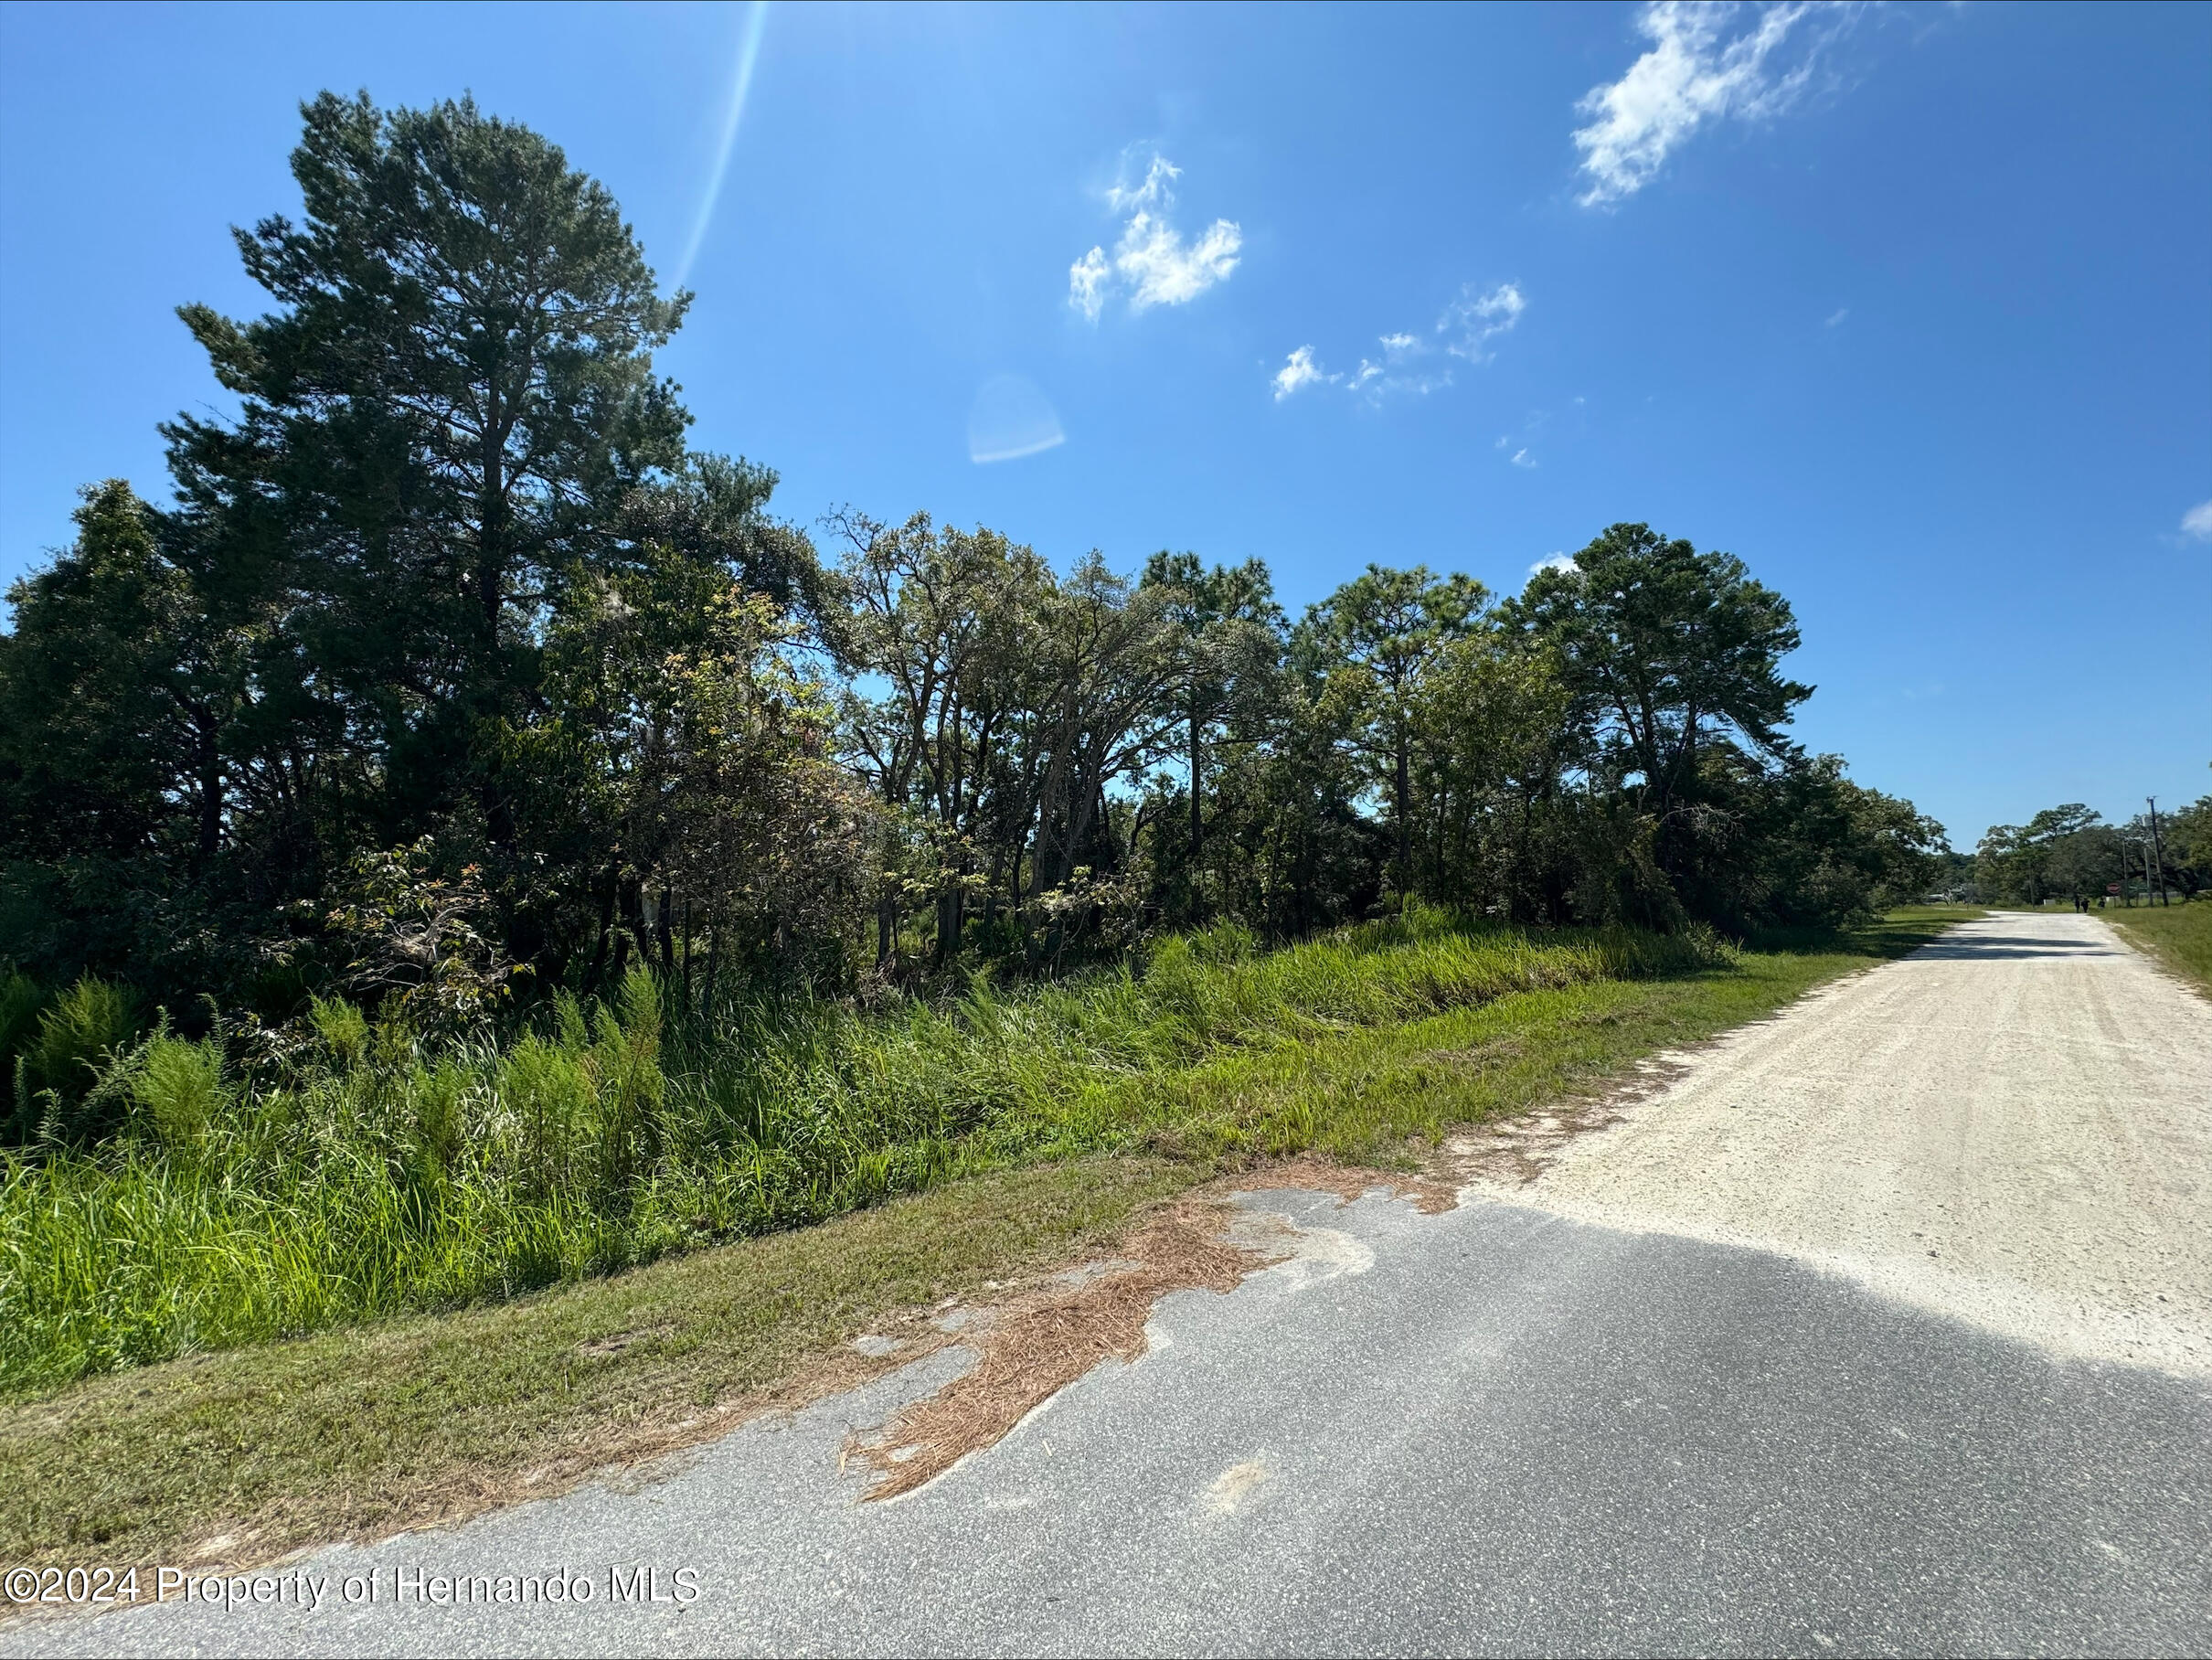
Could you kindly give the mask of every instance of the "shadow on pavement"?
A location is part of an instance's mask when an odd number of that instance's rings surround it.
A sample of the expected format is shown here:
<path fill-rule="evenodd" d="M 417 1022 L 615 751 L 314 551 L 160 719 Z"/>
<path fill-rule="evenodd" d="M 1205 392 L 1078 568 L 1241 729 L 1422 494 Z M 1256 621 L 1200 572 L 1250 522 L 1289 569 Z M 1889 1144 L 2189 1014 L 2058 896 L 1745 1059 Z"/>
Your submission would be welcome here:
<path fill-rule="evenodd" d="M 2117 957 L 2126 953 L 2117 945 L 2095 940 L 2073 941 L 2045 937 L 1984 933 L 1947 935 L 1921 948 L 1917 955 L 1924 959 L 1983 960 L 2071 959 Z"/>

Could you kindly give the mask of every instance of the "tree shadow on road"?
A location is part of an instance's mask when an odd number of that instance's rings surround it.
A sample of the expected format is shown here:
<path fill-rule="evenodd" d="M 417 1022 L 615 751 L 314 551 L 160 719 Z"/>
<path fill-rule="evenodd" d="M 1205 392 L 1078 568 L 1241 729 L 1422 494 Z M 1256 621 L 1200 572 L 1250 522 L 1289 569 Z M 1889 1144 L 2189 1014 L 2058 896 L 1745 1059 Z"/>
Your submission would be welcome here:
<path fill-rule="evenodd" d="M 1806 955 L 1856 955 L 1877 961 L 1897 960 L 1933 944 L 1956 924 L 1988 914 L 1971 907 L 1914 907 L 1897 909 L 1870 922 L 1845 928 L 1772 928 L 1755 931 L 1743 941 L 1745 949 L 1757 952 Z"/>
<path fill-rule="evenodd" d="M 1930 959 L 1969 960 L 2017 960 L 2118 957 L 2125 953 L 2111 942 L 2095 940 L 2069 941 L 2026 936 L 1984 934 L 1941 939 L 1925 947 L 1921 954 Z"/>

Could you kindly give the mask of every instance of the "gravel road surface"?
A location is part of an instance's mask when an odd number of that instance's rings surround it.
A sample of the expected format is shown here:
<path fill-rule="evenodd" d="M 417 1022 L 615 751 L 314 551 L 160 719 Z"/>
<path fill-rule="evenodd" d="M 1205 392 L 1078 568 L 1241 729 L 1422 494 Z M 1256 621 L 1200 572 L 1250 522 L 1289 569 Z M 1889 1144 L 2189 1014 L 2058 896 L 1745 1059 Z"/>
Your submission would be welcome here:
<path fill-rule="evenodd" d="M 2069 1355 L 2148 1363 L 2204 1377 L 2212 1364 L 2212 1005 L 2183 989 L 2093 916 L 2010 914 L 1966 924 L 1906 962 L 1824 988 L 1779 1018 L 1739 1030 L 1705 1053 L 1664 1097 L 1612 1128 L 1564 1143 L 1536 1181 L 1517 1189 L 1483 1183 L 1477 1190 L 1585 1220 L 1781 1251 L 1845 1275 L 1891 1296 Z"/>
<path fill-rule="evenodd" d="M 747 1425 L 661 1481 L 594 1486 L 450 1530 L 321 1553 L 283 1570 L 324 1584 L 323 1604 L 178 1605 L 0 1632 L 4 1652 L 110 1654 L 1074 1653 L 2212 1653 L 2212 1007 L 2151 968 L 2092 918 L 1998 916 L 1816 996 L 1702 1053 L 1615 1125 L 1542 1148 L 1532 1183 L 1477 1184 L 1459 1209 L 1429 1217 L 1393 1198 L 1269 1193 L 1244 1201 L 1296 1227 L 1299 1253 L 1226 1295 L 1183 1293 L 1158 1306 L 1145 1357 L 1093 1370 L 993 1447 L 902 1500 L 859 1504 L 868 1468 L 839 1449 L 961 1368 L 954 1349 L 792 1417 Z M 593 1586 L 588 1602 L 428 1606 L 440 1577 L 559 1574 Z"/>

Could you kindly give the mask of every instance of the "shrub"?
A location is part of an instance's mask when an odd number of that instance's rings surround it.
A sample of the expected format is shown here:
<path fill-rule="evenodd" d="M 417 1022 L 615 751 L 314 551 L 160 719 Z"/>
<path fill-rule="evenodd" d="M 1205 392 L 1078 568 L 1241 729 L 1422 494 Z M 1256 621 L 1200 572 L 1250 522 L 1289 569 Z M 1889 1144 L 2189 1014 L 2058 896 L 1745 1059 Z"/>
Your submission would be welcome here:
<path fill-rule="evenodd" d="M 130 1085 L 133 1101 L 143 1115 L 143 1123 L 159 1147 L 185 1158 L 198 1152 L 226 1102 L 221 1047 L 217 1041 L 192 1042 L 164 1035 L 154 1037 L 139 1058 Z"/>
<path fill-rule="evenodd" d="M 40 1016 L 37 1031 L 17 1059 L 16 1079 L 17 1116 L 36 1115 L 42 1139 L 82 1146 L 107 1138 L 122 1127 L 127 1102 L 112 1091 L 99 1089 L 102 1075 L 138 1029 L 138 999 L 126 988 L 86 975 L 67 990 Z"/>

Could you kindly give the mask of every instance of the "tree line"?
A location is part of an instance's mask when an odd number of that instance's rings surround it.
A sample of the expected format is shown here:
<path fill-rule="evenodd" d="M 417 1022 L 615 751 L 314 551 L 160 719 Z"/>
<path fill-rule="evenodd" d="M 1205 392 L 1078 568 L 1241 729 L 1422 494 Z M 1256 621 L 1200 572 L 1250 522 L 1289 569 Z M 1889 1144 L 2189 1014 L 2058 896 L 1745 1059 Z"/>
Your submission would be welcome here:
<path fill-rule="evenodd" d="M 1973 888 L 1982 897 L 2038 905 L 2055 899 L 2104 902 L 2110 898 L 2188 899 L 2212 885 L 2212 793 L 2175 810 L 2154 812 L 2152 808 L 2117 824 L 2083 803 L 2068 803 L 2038 812 L 2026 825 L 1992 826 L 1982 840 L 1971 863 Z"/>
<path fill-rule="evenodd" d="M 664 295 L 611 195 L 538 134 L 462 102 L 390 111 L 326 93 L 309 104 L 292 164 L 304 208 L 234 233 L 270 310 L 250 321 L 180 307 L 237 415 L 181 415 L 164 427 L 175 500 L 158 505 L 115 480 L 85 490 L 73 543 L 8 590 L 14 624 L 0 644 L 0 950 L 35 988 L 93 974 L 188 1023 L 197 1006 L 282 1022 L 333 987 L 427 1029 L 562 989 L 597 995 L 643 963 L 695 1002 L 783 983 L 870 995 L 978 969 L 1043 974 L 1127 952 L 1160 931 L 1228 920 L 1283 941 L 1418 899 L 1526 924 L 1828 926 L 1929 887 L 1941 871 L 1940 826 L 1789 738 L 1806 687 L 1781 668 L 1800 636 L 1788 603 L 1732 557 L 1622 523 L 1505 597 L 1466 576 L 1378 560 L 1293 618 L 1265 566 L 1165 550 L 1127 571 L 1090 552 L 1063 569 L 1001 531 L 842 511 L 807 529 L 771 513 L 772 471 L 689 447 L 680 390 L 653 367 L 691 300 Z"/>

